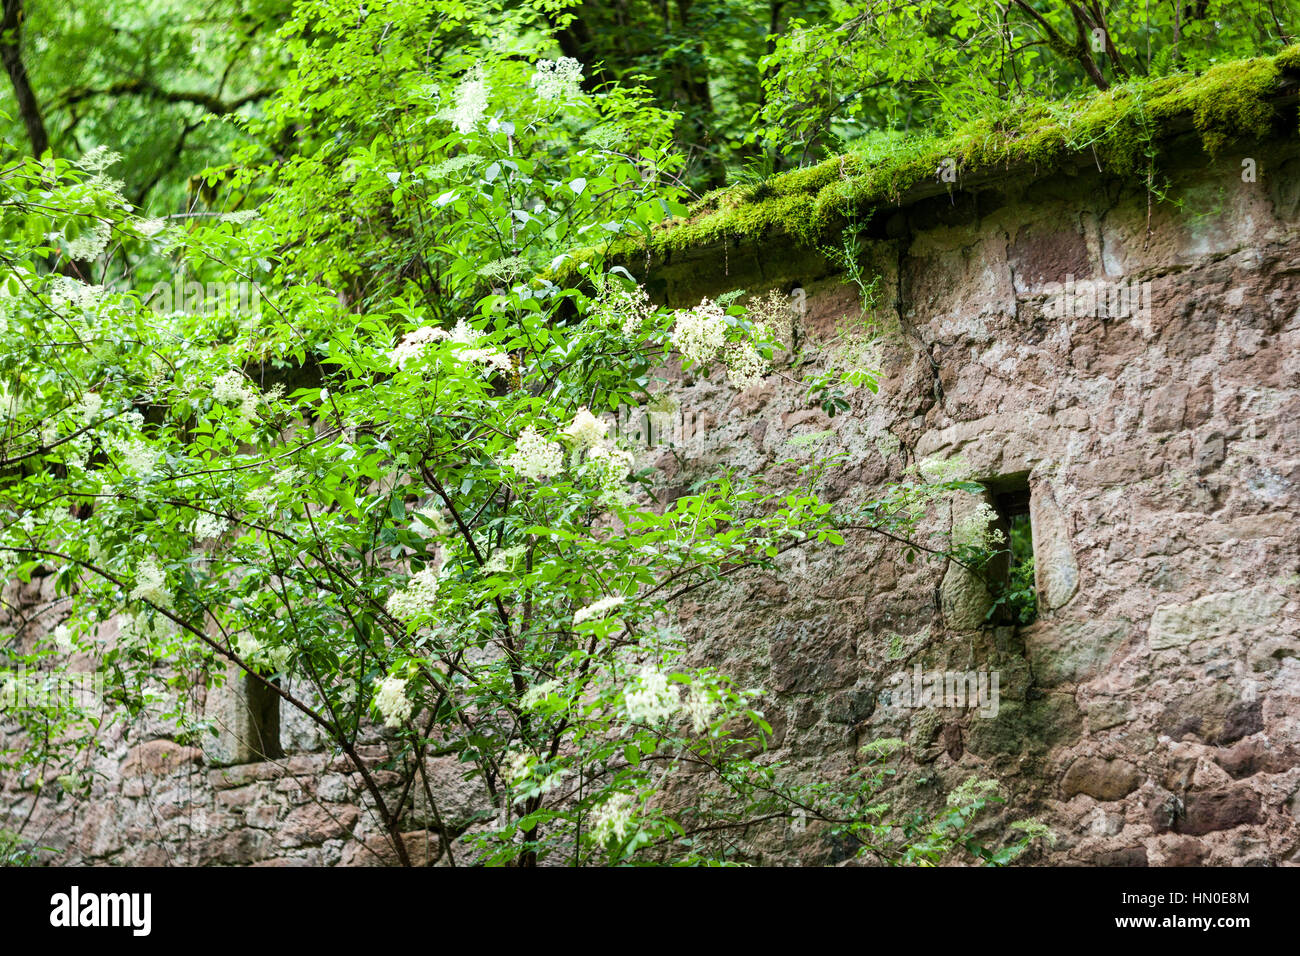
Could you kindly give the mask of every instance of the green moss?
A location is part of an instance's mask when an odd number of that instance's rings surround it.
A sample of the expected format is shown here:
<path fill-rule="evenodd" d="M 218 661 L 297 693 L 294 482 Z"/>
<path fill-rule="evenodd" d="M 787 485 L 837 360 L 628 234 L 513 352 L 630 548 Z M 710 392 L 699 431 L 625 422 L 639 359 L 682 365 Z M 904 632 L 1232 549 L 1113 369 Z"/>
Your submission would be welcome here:
<path fill-rule="evenodd" d="M 1207 153 L 1214 157 L 1231 141 L 1267 134 L 1276 114 L 1270 99 L 1288 79 L 1300 77 L 1299 43 L 1270 58 L 1257 58 L 1222 63 L 1198 76 L 1176 76 L 1134 81 L 1066 104 L 1044 104 L 1017 113 L 971 123 L 949 135 L 916 140 L 876 163 L 848 154 L 770 178 L 763 183 L 716 190 L 695 203 L 687 217 L 662 226 L 651 234 L 648 251 L 643 241 L 630 242 L 618 250 L 630 261 L 648 252 L 656 257 L 725 241 L 747 241 L 783 233 L 808 246 L 834 239 L 847 220 L 878 206 L 896 203 L 914 186 L 934 183 L 937 169 L 947 159 L 957 160 L 962 178 L 1028 166 L 1040 175 L 1083 153 L 1107 171 L 1121 176 L 1147 168 L 1155 145 L 1182 120 L 1190 119 Z"/>

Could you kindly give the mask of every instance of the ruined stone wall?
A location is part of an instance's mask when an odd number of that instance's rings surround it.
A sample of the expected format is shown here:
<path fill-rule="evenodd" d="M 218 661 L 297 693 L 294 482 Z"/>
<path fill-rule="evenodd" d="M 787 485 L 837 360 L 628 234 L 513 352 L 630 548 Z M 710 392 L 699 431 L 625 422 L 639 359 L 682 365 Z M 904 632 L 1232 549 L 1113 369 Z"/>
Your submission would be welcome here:
<path fill-rule="evenodd" d="M 807 300 L 795 343 L 813 365 L 830 358 L 880 369 L 879 390 L 853 392 L 849 411 L 831 418 L 807 402 L 804 388 L 778 375 L 741 394 L 711 380 L 682 378 L 671 389 L 694 426 L 675 448 L 650 450 L 670 498 L 711 465 L 726 463 L 782 482 L 809 458 L 845 453 L 849 466 L 834 473 L 828 495 L 846 503 L 865 500 L 924 461 L 957 459 L 993 492 L 1027 487 L 1037 568 L 1038 620 L 1024 628 L 984 626 L 988 595 L 957 568 L 933 559 L 907 563 L 898 544 L 863 530 L 845 544 L 790 554 L 780 572 L 734 579 L 678 608 L 695 655 L 764 690 L 777 756 L 807 779 L 837 778 L 856 764 L 862 744 L 886 736 L 906 740 L 895 801 L 933 805 L 967 776 L 998 777 L 1011 801 L 1005 820 L 1037 814 L 1060 839 L 1038 862 L 1100 864 L 1274 864 L 1300 861 L 1300 526 L 1300 150 L 1293 141 L 1246 145 L 1211 162 L 1193 143 L 1171 150 L 1167 195 L 1154 203 L 1140 180 L 1122 182 L 1089 170 L 1003 183 L 882 212 L 864 223 L 869 240 L 862 262 L 880 338 L 870 346 L 838 333 L 860 312 L 861 290 L 822 254 L 797 250 L 784 240 L 703 250 L 651 267 L 646 283 L 660 300 L 679 307 L 731 289 L 801 291 Z M 220 766 L 232 757 L 176 745 L 146 723 L 114 742 L 90 799 L 41 805 L 29 831 L 67 863 L 375 863 L 389 860 L 355 775 L 304 728 L 287 723 L 284 759 Z M 997 671 L 1000 699 L 996 717 L 961 708 L 907 707 L 895 679 L 922 670 Z M 834 863 L 845 851 L 810 827 L 766 847 L 771 862 Z M 431 767 L 444 812 L 468 820 L 477 801 L 447 757 Z M 435 839 L 421 829 L 407 839 L 414 855 L 446 860 Z M 975 497 L 942 506 L 925 530 L 940 533 Z M 21 820 L 31 797 L 6 788 L 0 814 Z M 1098 310 L 1068 280 L 1113 294 Z M 1242 158 L 1256 160 L 1257 182 L 1242 182 Z M 375 737 L 363 752 L 379 760 L 383 743 Z"/>
<path fill-rule="evenodd" d="M 998 777 L 1017 817 L 1038 814 L 1060 837 L 1047 862 L 1124 865 L 1300 863 L 1300 218 L 1300 162 L 1294 142 L 1247 145 L 1212 162 L 1191 143 L 1175 149 L 1165 201 L 1151 203 L 1142 185 L 1088 172 L 945 197 L 876 217 L 867 260 L 878 285 L 882 341 L 865 359 L 883 372 L 878 394 L 859 390 L 848 413 L 830 419 L 776 379 L 739 396 L 704 380 L 682 385 L 683 404 L 704 410 L 706 428 L 684 450 L 659 460 L 666 471 L 687 462 L 737 462 L 780 475 L 783 459 L 844 452 L 852 466 L 831 488 L 847 502 L 863 499 L 922 460 L 961 458 L 990 488 L 1028 485 L 1040 616 L 1027 628 L 982 627 L 987 598 L 947 564 L 903 562 L 900 546 L 867 533 L 790 561 L 784 572 L 735 584 L 684 610 L 700 655 L 766 687 L 780 755 L 811 778 L 845 772 L 873 738 L 902 737 L 911 774 L 895 799 L 931 804 L 969 775 Z M 778 242 L 764 249 L 730 251 L 724 261 L 677 263 L 659 271 L 659 294 L 678 305 L 726 287 L 803 289 L 809 298 L 804 333 L 823 344 L 857 305 L 858 292 L 817 257 L 802 258 Z M 899 700 L 897 677 L 919 666 L 925 671 L 998 671 L 1001 703 L 995 719 L 962 709 L 914 708 Z M 793 840 L 772 852 L 817 862 L 838 858 L 833 844 Z M 1242 182 L 1245 156 L 1263 172 L 1255 182 Z M 825 431 L 831 435 L 808 447 L 789 440 Z M 1091 315 L 1088 282 L 1102 303 Z"/>

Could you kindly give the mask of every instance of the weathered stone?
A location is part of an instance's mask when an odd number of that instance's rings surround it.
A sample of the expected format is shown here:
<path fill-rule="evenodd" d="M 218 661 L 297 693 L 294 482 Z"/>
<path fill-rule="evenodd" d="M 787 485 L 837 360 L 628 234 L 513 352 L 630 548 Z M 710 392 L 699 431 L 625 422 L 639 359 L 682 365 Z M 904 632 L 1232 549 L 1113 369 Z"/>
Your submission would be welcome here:
<path fill-rule="evenodd" d="M 271 849 L 270 839 L 264 831 L 253 829 L 238 829 L 223 834 L 213 839 L 201 841 L 196 845 L 196 862 L 201 864 L 247 865 L 263 858 Z"/>
<path fill-rule="evenodd" d="M 1082 716 L 1072 695 L 1049 693 L 1030 701 L 1002 700 L 997 717 L 972 720 L 967 735 L 966 750 L 984 757 L 1025 753 L 1042 753 L 1054 745 L 1077 738 L 1081 730 Z"/>
<path fill-rule="evenodd" d="M 819 622 L 779 622 L 771 631 L 771 664 L 774 690 L 782 693 L 820 691 L 842 687 L 854 678 L 856 643 L 842 624 L 823 621 Z"/>
<path fill-rule="evenodd" d="M 1285 602 L 1282 596 L 1266 589 L 1258 588 L 1210 594 L 1184 605 L 1160 605 L 1152 616 L 1147 639 L 1153 650 L 1181 647 L 1194 641 L 1233 636 L 1263 635 L 1270 627 L 1272 617 L 1278 613 Z"/>
<path fill-rule="evenodd" d="M 342 837 L 349 834 L 358 821 L 360 813 L 356 807 L 341 805 L 326 807 L 315 804 L 306 804 L 295 809 L 288 815 L 279 829 L 280 845 L 288 847 L 307 845 L 317 845 L 327 840 Z"/>
<path fill-rule="evenodd" d="M 1034 547 L 1036 585 L 1040 601 L 1046 610 L 1056 610 L 1064 606 L 1077 592 L 1079 585 L 1079 569 L 1071 543 L 1067 519 L 1057 503 L 1050 485 L 1046 482 L 1037 482 L 1033 488 L 1030 501 L 1030 513 Z"/>
<path fill-rule="evenodd" d="M 1149 866 L 1146 847 L 1138 846 L 1122 848 L 1101 853 L 1094 860 L 1095 865 L 1106 867 L 1121 867 L 1128 868 Z"/>
<path fill-rule="evenodd" d="M 382 836 L 376 836 L 363 841 L 351 842 L 344 850 L 340 866 L 401 866 L 396 849 L 390 840 Z M 403 833 L 401 837 L 411 865 L 417 867 L 427 866 L 439 860 L 442 854 L 441 840 L 437 833 L 426 830 Z"/>
<path fill-rule="evenodd" d="M 1185 697 L 1173 697 L 1158 716 L 1157 727 L 1176 741 L 1190 735 L 1210 744 L 1225 745 L 1262 729 L 1262 710 L 1260 701 L 1241 701 L 1231 687 L 1219 684 L 1196 688 Z"/>
<path fill-rule="evenodd" d="M 1282 773 L 1300 765 L 1300 754 L 1290 748 L 1272 747 L 1266 741 L 1258 739 L 1246 739 L 1238 742 L 1230 748 L 1221 750 L 1215 756 L 1216 762 L 1234 778 L 1241 779 L 1261 773 Z"/>
<path fill-rule="evenodd" d="M 1169 844 L 1165 849 L 1163 865 L 1176 867 L 1197 866 L 1202 864 L 1207 854 L 1207 850 L 1205 846 L 1195 839 L 1184 839 Z"/>
<path fill-rule="evenodd" d="M 827 719 L 835 723 L 856 724 L 870 717 L 875 708 L 875 697 L 869 690 L 859 689 L 842 692 L 833 696 L 828 704 L 826 713 Z"/>
<path fill-rule="evenodd" d="M 1192 792 L 1185 796 L 1183 813 L 1176 818 L 1171 826 L 1163 822 L 1164 818 L 1159 815 L 1153 822 L 1157 830 L 1170 829 L 1178 833 L 1188 835 L 1200 835 L 1259 822 L 1261 806 L 1258 794 L 1243 788 L 1231 788 L 1214 791 Z"/>
<path fill-rule="evenodd" d="M 199 765 L 202 761 L 202 752 L 196 748 L 181 745 L 171 740 L 162 739 L 149 741 L 132 748 L 121 767 L 120 772 L 123 777 L 139 776 L 148 774 L 158 776 L 168 774 L 186 766 Z"/>
<path fill-rule="evenodd" d="M 1112 655 L 1127 635 L 1130 624 L 1125 621 L 1109 621 L 1041 620 L 1022 630 L 1035 680 L 1045 686 L 1084 681 L 1104 670 Z"/>
<path fill-rule="evenodd" d="M 1119 800 L 1136 790 L 1141 785 L 1141 774 L 1133 764 L 1121 759 L 1107 760 L 1087 757 L 1078 759 L 1071 764 L 1062 779 L 1061 788 L 1063 796 L 1067 799 L 1078 794 L 1085 794 L 1101 801 Z"/>

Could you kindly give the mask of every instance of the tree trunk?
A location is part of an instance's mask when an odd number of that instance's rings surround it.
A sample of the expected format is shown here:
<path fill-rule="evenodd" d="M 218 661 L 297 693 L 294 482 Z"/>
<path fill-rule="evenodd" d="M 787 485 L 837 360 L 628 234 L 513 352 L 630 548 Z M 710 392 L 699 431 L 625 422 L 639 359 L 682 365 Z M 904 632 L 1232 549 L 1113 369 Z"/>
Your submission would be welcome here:
<path fill-rule="evenodd" d="M 0 23 L 0 56 L 11 81 L 20 115 L 25 125 L 34 155 L 39 158 L 49 149 L 49 138 L 37 100 L 26 71 L 21 52 L 21 27 L 24 14 L 22 0 L 3 0 L 3 19 Z"/>

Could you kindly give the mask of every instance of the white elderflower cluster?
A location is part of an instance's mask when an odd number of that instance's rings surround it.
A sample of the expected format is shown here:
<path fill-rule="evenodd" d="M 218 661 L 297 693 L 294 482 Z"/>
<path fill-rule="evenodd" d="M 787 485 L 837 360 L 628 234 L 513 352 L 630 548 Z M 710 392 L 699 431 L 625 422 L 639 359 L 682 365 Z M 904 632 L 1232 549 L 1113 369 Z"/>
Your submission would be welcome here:
<path fill-rule="evenodd" d="M 132 615 L 124 615 L 118 619 L 118 640 L 121 645 L 131 647 L 146 647 L 156 645 L 170 636 L 164 624 L 164 620 L 161 615 L 147 613 L 142 611 Z"/>
<path fill-rule="evenodd" d="M 446 331 L 433 326 L 422 326 L 406 334 L 399 342 L 395 348 L 388 353 L 389 361 L 399 369 L 403 369 L 407 363 L 419 355 L 429 343 L 445 339 L 447 335 Z"/>
<path fill-rule="evenodd" d="M 719 708 L 719 704 L 706 687 L 698 684 L 693 684 L 682 706 L 683 713 L 690 720 L 693 731 L 697 734 L 705 732 Z"/>
<path fill-rule="evenodd" d="M 622 596 L 615 595 L 598 600 L 576 611 L 574 615 L 574 625 L 580 624 L 588 620 L 604 618 L 610 611 L 624 604 L 626 599 Z"/>
<path fill-rule="evenodd" d="M 166 585 L 165 574 L 153 557 L 144 557 L 137 566 L 134 587 L 129 594 L 130 600 L 143 600 L 159 607 L 171 609 L 173 597 Z"/>
<path fill-rule="evenodd" d="M 238 371 L 232 370 L 215 379 L 212 388 L 212 398 L 218 403 L 237 406 L 239 415 L 246 419 L 251 419 L 255 416 L 260 399 L 258 394 Z"/>
<path fill-rule="evenodd" d="M 516 451 L 505 459 L 504 463 L 523 477 L 536 480 L 544 476 L 558 474 L 563 468 L 563 448 L 559 443 L 550 441 L 537 433 L 533 427 L 529 426 L 521 433 L 516 442 Z"/>
<path fill-rule="evenodd" d="M 536 71 L 530 81 L 530 85 L 536 92 L 539 99 L 546 101 L 565 101 L 578 95 L 582 76 L 583 65 L 576 59 L 568 57 L 562 57 L 556 60 L 540 60 L 536 65 Z"/>
<path fill-rule="evenodd" d="M 269 482 L 247 493 L 248 501 L 260 507 L 268 507 L 278 501 L 281 495 L 303 476 L 302 470 L 296 466 L 291 466 L 277 470 Z"/>
<path fill-rule="evenodd" d="M 52 280 L 49 289 L 51 304 L 60 309 L 70 305 L 75 308 L 84 311 L 93 311 L 99 306 L 109 291 L 104 286 L 84 283 L 72 277 L 59 275 Z"/>
<path fill-rule="evenodd" d="M 461 154 L 442 161 L 429 170 L 427 176 L 433 179 L 444 179 L 454 173 L 469 167 L 480 161 L 482 157 L 476 154 Z"/>
<path fill-rule="evenodd" d="M 633 825 L 633 801 L 631 795 L 624 793 L 617 793 L 592 813 L 591 821 L 592 831 L 599 841 L 606 842 L 612 837 L 621 842 L 625 840 Z"/>
<path fill-rule="evenodd" d="M 593 304 L 591 313 L 603 326 L 620 328 L 623 335 L 630 338 L 636 335 L 653 316 L 655 308 L 643 286 L 637 285 L 629 290 L 616 281 L 608 281 L 598 299 Z"/>
<path fill-rule="evenodd" d="M 483 565 L 481 572 L 485 575 L 508 572 L 513 570 L 516 563 L 527 551 L 527 545 L 520 545 L 496 550 Z"/>
<path fill-rule="evenodd" d="M 559 688 L 559 680 L 553 679 L 534 684 L 525 692 L 521 699 L 521 707 L 526 710 L 530 710 L 536 707 L 549 696 L 557 692 Z"/>
<path fill-rule="evenodd" d="M 922 478 L 929 482 L 938 484 L 963 480 L 969 477 L 971 472 L 969 464 L 959 456 L 946 459 L 934 457 L 923 459 L 917 463 L 917 468 Z"/>
<path fill-rule="evenodd" d="M 392 676 L 388 676 L 381 681 L 377 681 L 378 688 L 375 694 L 375 704 L 384 719 L 384 726 L 388 728 L 399 728 L 410 716 L 414 707 L 414 702 L 406 696 L 407 680 Z"/>
<path fill-rule="evenodd" d="M 87 464 L 91 447 L 90 441 L 84 437 L 65 443 L 65 463 L 70 469 L 79 470 L 85 469 Z"/>
<path fill-rule="evenodd" d="M 280 673 L 286 670 L 291 651 L 287 646 L 268 647 L 256 636 L 250 633 L 235 636 L 233 649 L 244 662 L 253 668 L 266 674 Z"/>
<path fill-rule="evenodd" d="M 601 497 L 608 502 L 622 501 L 626 496 L 624 482 L 635 461 L 635 455 L 630 451 L 618 448 L 610 443 L 591 448 L 587 460 L 587 468 L 601 487 Z"/>
<path fill-rule="evenodd" d="M 224 223 L 243 224 L 259 218 L 260 213 L 256 210 L 240 210 L 232 212 L 221 213 L 219 217 L 220 221 Z"/>
<path fill-rule="evenodd" d="M 458 355 L 462 360 L 494 369 L 500 372 L 508 374 L 514 370 L 513 361 L 509 355 L 491 347 L 480 347 L 459 350 Z"/>
<path fill-rule="evenodd" d="M 58 625 L 54 630 L 52 635 L 56 646 L 61 650 L 69 650 L 73 647 L 74 640 L 72 632 L 66 623 Z"/>
<path fill-rule="evenodd" d="M 583 406 L 578 411 L 571 422 L 561 431 L 561 435 L 567 438 L 578 448 L 589 448 L 598 444 L 604 437 L 608 428 L 608 423 L 597 418 L 589 411 L 587 407 Z"/>
<path fill-rule="evenodd" d="M 467 134 L 471 132 L 486 113 L 490 89 L 482 74 L 481 69 L 477 69 L 464 79 L 456 90 L 454 107 L 439 114 L 440 118 L 450 121 L 461 134 Z"/>
<path fill-rule="evenodd" d="M 389 613 L 400 620 L 406 621 L 432 615 L 436 607 L 438 584 L 437 572 L 433 567 L 429 566 L 412 576 L 404 588 L 393 592 L 385 605 Z"/>
<path fill-rule="evenodd" d="M 229 529 L 229 521 L 221 516 L 202 512 L 195 520 L 192 530 L 195 540 L 202 541 L 217 539 Z"/>
<path fill-rule="evenodd" d="M 109 167 L 117 163 L 121 158 L 120 153 L 110 150 L 105 146 L 100 145 L 94 147 L 83 155 L 80 160 L 76 161 L 76 165 L 89 172 L 99 174 Z"/>
<path fill-rule="evenodd" d="M 451 332 L 434 326 L 423 326 L 408 332 L 388 354 L 390 361 L 401 370 L 411 361 L 422 353 L 430 343 L 445 341 L 469 347 L 460 349 L 456 354 L 464 361 L 484 365 L 509 374 L 514 366 L 509 355 L 489 346 L 485 347 L 477 346 L 482 336 L 462 318 Z"/>
<path fill-rule="evenodd" d="M 948 806 L 960 806 L 996 795 L 1000 784 L 994 779 L 982 779 L 972 775 L 947 795 L 946 802 Z"/>
<path fill-rule="evenodd" d="M 122 458 L 122 464 L 139 475 L 152 475 L 159 458 L 159 451 L 142 438 L 118 438 L 113 443 L 113 449 Z"/>
<path fill-rule="evenodd" d="M 747 315 L 754 324 L 771 330 L 773 339 L 787 349 L 791 348 L 794 334 L 794 321 L 798 311 L 794 300 L 777 289 L 773 289 L 763 296 L 752 299 L 746 306 Z"/>
<path fill-rule="evenodd" d="M 527 751 L 517 751 L 509 757 L 503 770 L 503 774 L 509 784 L 515 785 L 524 781 L 530 776 L 535 757 Z"/>
<path fill-rule="evenodd" d="M 88 261 L 96 259 L 103 253 L 111 239 L 111 223 L 96 219 L 92 226 L 68 242 L 68 257 L 75 261 Z"/>
<path fill-rule="evenodd" d="M 998 513 L 989 503 L 982 501 L 965 513 L 954 517 L 952 532 L 952 544 L 957 547 L 965 546 L 982 550 L 988 550 L 999 546 L 1005 542 L 1005 534 L 993 524 L 998 520 Z"/>
<path fill-rule="evenodd" d="M 147 238 L 151 238 L 163 231 L 166 226 L 166 220 L 159 218 L 154 218 L 136 222 L 137 231 L 143 236 Z"/>
<path fill-rule="evenodd" d="M 490 261 L 476 270 L 477 274 L 492 279 L 509 281 L 522 274 L 529 269 L 529 262 L 522 257 L 516 255 L 503 257 Z"/>
<path fill-rule="evenodd" d="M 80 421 L 82 426 L 92 425 L 99 417 L 103 404 L 103 398 L 96 392 L 88 392 L 83 395 L 78 407 Z"/>
<path fill-rule="evenodd" d="M 693 363 L 704 367 L 713 361 L 724 346 L 727 326 L 725 311 L 717 303 L 705 298 L 693 309 L 677 311 L 676 321 L 671 337 L 673 347 Z"/>
<path fill-rule="evenodd" d="M 761 383 L 768 370 L 768 366 L 753 341 L 743 341 L 727 345 L 725 355 L 728 380 L 734 388 L 742 391 Z M 761 338 L 766 332 L 760 328 L 754 331 Z"/>
<path fill-rule="evenodd" d="M 641 670 L 635 689 L 624 689 L 625 706 L 630 721 L 652 725 L 664 721 L 677 712 L 679 705 L 679 689 L 670 684 L 665 674 L 655 668 L 647 666 Z"/>

